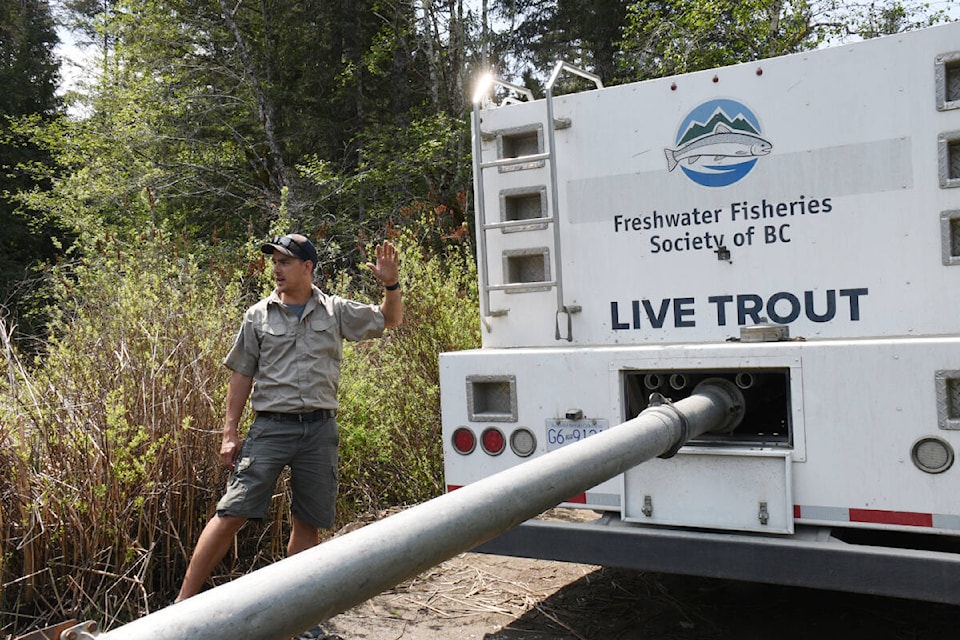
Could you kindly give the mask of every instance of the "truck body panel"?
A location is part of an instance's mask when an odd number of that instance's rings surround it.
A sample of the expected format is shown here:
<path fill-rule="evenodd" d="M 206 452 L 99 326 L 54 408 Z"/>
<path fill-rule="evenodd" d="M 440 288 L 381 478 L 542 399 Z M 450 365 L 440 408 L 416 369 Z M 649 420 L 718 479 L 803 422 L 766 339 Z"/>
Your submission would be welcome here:
<path fill-rule="evenodd" d="M 700 381 L 720 376 L 741 388 L 747 412 L 735 430 L 696 437 L 666 457 L 642 464 L 564 503 L 606 513 L 593 524 L 525 524 L 482 549 L 539 557 L 557 555 L 534 541 L 525 526 L 569 544 L 562 558 L 605 563 L 960 602 L 960 590 L 949 582 L 920 584 L 932 565 L 948 572 L 960 560 L 960 499 L 954 455 L 960 439 L 960 22 L 897 36 L 679 76 L 474 111 L 474 164 L 483 344 L 478 350 L 443 354 L 440 360 L 445 472 L 449 491 L 628 421 L 656 402 L 684 399 Z M 681 551 L 699 538 L 723 548 L 783 556 L 782 567 L 721 571 Z M 672 552 L 658 560 L 628 544 L 598 553 L 589 550 L 610 537 L 648 539 Z M 881 556 L 901 582 L 880 588 L 863 567 Z M 848 575 L 805 567 L 814 559 L 826 563 L 839 552 Z"/>

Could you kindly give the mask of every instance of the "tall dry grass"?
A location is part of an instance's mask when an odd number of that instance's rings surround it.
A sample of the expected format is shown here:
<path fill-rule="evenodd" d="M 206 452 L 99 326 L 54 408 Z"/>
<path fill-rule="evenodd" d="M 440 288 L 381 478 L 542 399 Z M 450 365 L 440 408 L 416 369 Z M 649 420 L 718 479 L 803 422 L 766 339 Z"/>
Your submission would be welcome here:
<path fill-rule="evenodd" d="M 0 577 L 1 629 L 18 628 L 35 620 L 65 618 L 79 613 L 109 622 L 157 607 L 159 594 L 169 594 L 178 582 L 191 547 L 223 481 L 223 472 L 209 451 L 221 425 L 225 375 L 220 361 L 233 336 L 224 328 L 234 321 L 241 296 L 231 277 L 199 269 L 186 248 L 157 234 L 150 237 L 101 239 L 100 254 L 59 271 L 53 284 L 56 313 L 51 319 L 49 343 L 35 361 L 25 362 L 12 345 L 9 326 L 2 329 L 4 380 L 0 389 L 0 445 L 4 472 L 0 478 L 0 530 L 4 542 Z"/>
<path fill-rule="evenodd" d="M 227 479 L 218 456 L 227 373 L 221 362 L 234 338 L 243 309 L 254 299 L 242 291 L 262 291 L 263 262 L 256 252 L 235 255 L 232 267 L 203 262 L 181 243 L 153 232 L 136 238 L 102 238 L 87 256 L 56 272 L 51 294 L 56 303 L 46 347 L 35 360 L 19 355 L 11 338 L 12 327 L 0 321 L 0 586 L 0 634 L 18 634 L 72 617 L 96 620 L 109 628 L 167 604 L 175 594 L 199 532 L 210 515 Z M 383 339 L 345 350 L 342 414 L 340 523 L 353 519 L 360 511 L 423 499 L 441 492 L 440 427 L 436 356 L 439 351 L 476 346 L 479 341 L 473 263 L 466 248 L 444 255 L 425 255 L 410 237 L 402 238 L 406 324 Z M 248 525 L 211 581 L 216 584 L 282 557 L 289 528 L 286 480 L 281 481 L 265 523 Z M 364 292 L 344 281 L 338 293 L 362 299 Z M 379 288 L 368 288 L 369 297 L 379 296 Z"/>

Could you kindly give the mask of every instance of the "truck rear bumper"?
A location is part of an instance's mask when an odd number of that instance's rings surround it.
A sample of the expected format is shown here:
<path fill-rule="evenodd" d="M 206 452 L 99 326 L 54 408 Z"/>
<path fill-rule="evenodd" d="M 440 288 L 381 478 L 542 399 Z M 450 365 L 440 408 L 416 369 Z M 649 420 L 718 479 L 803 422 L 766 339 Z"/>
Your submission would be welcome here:
<path fill-rule="evenodd" d="M 798 527 L 795 534 L 782 537 L 647 527 L 621 521 L 616 513 L 611 513 L 591 522 L 528 521 L 475 548 L 475 552 L 610 566 L 650 571 L 845 591 L 953 604 L 960 604 L 960 553 L 872 546 L 846 543 L 833 536 L 829 527 Z"/>

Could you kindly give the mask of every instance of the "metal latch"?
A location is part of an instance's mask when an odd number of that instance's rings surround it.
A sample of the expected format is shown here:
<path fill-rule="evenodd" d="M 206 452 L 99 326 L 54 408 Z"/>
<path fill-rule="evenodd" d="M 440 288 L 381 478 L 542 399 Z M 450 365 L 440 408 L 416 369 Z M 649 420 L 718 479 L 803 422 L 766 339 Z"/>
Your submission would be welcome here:
<path fill-rule="evenodd" d="M 787 325 L 772 324 L 766 318 L 761 317 L 759 323 L 754 325 L 741 327 L 740 332 L 740 341 L 745 343 L 786 341 L 790 339 L 789 330 Z"/>
<path fill-rule="evenodd" d="M 88 621 L 78 624 L 76 620 L 69 620 L 69 621 L 35 631 L 20 637 L 16 640 L 92 640 L 99 637 L 99 626 L 96 622 Z"/>
<path fill-rule="evenodd" d="M 60 640 L 93 640 L 99 637 L 100 633 L 99 625 L 95 622 L 91 621 L 87 621 L 72 627 L 61 633 Z"/>
<path fill-rule="evenodd" d="M 653 512 L 652 499 L 651 495 L 644 495 L 644 503 L 641 511 L 645 517 L 652 517 Z"/>
<path fill-rule="evenodd" d="M 759 511 L 758 515 L 759 521 L 761 525 L 767 525 L 769 521 L 769 517 L 768 506 L 767 502 L 761 501 L 759 504 Z"/>

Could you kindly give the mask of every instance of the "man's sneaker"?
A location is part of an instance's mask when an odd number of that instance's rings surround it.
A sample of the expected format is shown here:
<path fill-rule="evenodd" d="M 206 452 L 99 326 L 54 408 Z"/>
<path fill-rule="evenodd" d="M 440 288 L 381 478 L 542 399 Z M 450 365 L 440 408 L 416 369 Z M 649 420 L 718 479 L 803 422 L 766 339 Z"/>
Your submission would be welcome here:
<path fill-rule="evenodd" d="M 302 633 L 295 638 L 295 640 L 343 640 L 340 636 L 333 634 L 328 634 L 318 625 Z"/>

